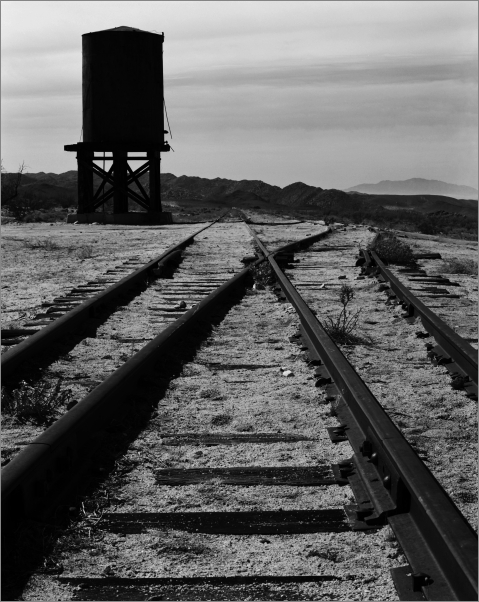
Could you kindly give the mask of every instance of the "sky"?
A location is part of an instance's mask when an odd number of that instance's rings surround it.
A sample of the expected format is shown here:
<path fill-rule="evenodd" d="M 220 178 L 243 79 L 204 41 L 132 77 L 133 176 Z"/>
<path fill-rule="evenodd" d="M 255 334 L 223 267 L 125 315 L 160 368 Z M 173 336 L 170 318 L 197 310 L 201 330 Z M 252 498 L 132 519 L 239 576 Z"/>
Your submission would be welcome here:
<path fill-rule="evenodd" d="M 156 1 L 1 1 L 1 119 L 2 165 L 11 172 L 24 160 L 30 172 L 61 172 L 76 169 L 75 153 L 65 152 L 62 146 L 80 141 L 82 122 L 82 73 L 81 34 L 125 25 L 164 34 L 164 94 L 171 131 L 170 143 L 175 152 L 162 154 L 162 172 L 207 178 L 256 179 L 282 187 L 298 181 L 323 188 L 345 189 L 359 184 L 419 177 L 478 187 L 477 73 L 478 5 L 476 1 L 393 0 L 355 1 Z"/>

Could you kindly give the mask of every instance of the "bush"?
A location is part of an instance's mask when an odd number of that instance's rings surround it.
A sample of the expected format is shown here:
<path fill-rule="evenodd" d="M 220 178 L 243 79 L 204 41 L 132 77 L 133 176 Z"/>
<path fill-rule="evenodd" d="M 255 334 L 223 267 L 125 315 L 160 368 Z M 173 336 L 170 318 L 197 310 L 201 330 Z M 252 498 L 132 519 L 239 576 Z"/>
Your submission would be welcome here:
<path fill-rule="evenodd" d="M 421 220 L 418 224 L 418 229 L 420 233 L 425 234 L 431 235 L 438 234 L 441 230 L 441 226 L 438 222 L 438 220 L 430 217 Z"/>
<path fill-rule="evenodd" d="M 57 242 L 48 237 L 44 239 L 35 239 L 30 241 L 26 239 L 24 243 L 27 248 L 32 249 L 39 249 L 43 250 L 48 251 L 58 250 L 60 247 Z"/>
<path fill-rule="evenodd" d="M 452 259 L 443 261 L 443 265 L 441 271 L 451 274 L 460 274 L 477 275 L 478 269 L 478 263 L 470 259 L 464 258 L 463 259 L 457 258 L 452 258 Z"/>
<path fill-rule="evenodd" d="M 7 392 L 6 388 L 2 386 L 2 407 L 4 414 L 14 416 L 20 423 L 31 422 L 38 425 L 50 425 L 55 421 L 60 413 L 60 407 L 66 405 L 71 396 L 71 390 L 67 390 L 61 391 L 62 380 L 60 378 L 55 385 L 51 386 L 47 383 L 33 387 L 23 381 L 19 389 L 15 389 L 11 393 Z"/>
<path fill-rule="evenodd" d="M 233 419 L 233 417 L 231 413 L 222 413 L 215 415 L 211 420 L 212 427 L 213 426 L 225 426 L 229 424 L 230 424 Z"/>
<path fill-rule="evenodd" d="M 36 222 L 56 222 L 60 220 L 63 221 L 65 220 L 65 213 L 61 212 L 51 211 L 41 211 L 37 210 L 32 212 L 26 213 L 23 218 L 17 218 L 22 220 L 27 223 Z"/>
<path fill-rule="evenodd" d="M 36 216 L 41 216 L 41 212 L 53 208 L 54 204 L 53 201 L 41 198 L 34 194 L 28 193 L 29 194 L 22 193 L 24 194 L 19 194 L 15 197 L 4 203 L 5 210 L 8 210 L 9 214 L 19 220 L 23 220 L 32 213 Z M 48 215 L 50 220 L 57 219 L 57 215 L 50 212 Z M 27 221 L 46 221 L 43 216 L 42 219 L 30 219 Z"/>
<path fill-rule="evenodd" d="M 91 245 L 85 245 L 81 247 L 80 247 L 77 252 L 77 257 L 82 260 L 93 257 L 93 246 Z"/>
<path fill-rule="evenodd" d="M 340 344 L 352 345 L 363 344 L 367 342 L 361 337 L 353 333 L 356 329 L 361 309 L 354 312 L 347 310 L 347 305 L 354 299 L 354 289 L 347 284 L 343 284 L 339 292 L 339 299 L 343 307 L 339 315 L 334 320 L 328 316 L 326 319 L 328 321 L 322 324 L 325 330 L 334 341 Z"/>
<path fill-rule="evenodd" d="M 410 264 L 414 262 L 412 250 L 407 244 L 399 240 L 394 235 L 387 233 L 389 234 L 381 234 L 377 240 L 373 249 L 377 254 L 381 260 L 387 263 L 402 264 Z M 372 248 L 369 245 L 368 248 Z"/>

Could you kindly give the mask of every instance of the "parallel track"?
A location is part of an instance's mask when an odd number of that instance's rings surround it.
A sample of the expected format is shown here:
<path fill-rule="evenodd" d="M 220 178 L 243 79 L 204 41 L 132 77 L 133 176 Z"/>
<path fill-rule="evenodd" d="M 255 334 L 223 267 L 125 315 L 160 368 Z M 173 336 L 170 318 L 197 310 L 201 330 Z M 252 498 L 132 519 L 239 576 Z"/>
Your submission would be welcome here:
<path fill-rule="evenodd" d="M 179 343 L 189 329 L 207 319 L 229 296 L 251 284 L 251 273 L 268 261 L 275 274 L 283 294 L 294 307 L 301 321 L 301 344 L 308 349 L 310 362 L 317 366 L 315 374 L 334 402 L 342 426 L 333 429 L 332 440 L 348 440 L 354 451 L 353 457 L 321 473 L 316 466 L 297 472 L 287 469 L 282 477 L 278 467 L 234 471 L 238 469 L 210 469 L 210 476 L 203 470 L 195 472 L 184 469 L 161 471 L 169 485 L 175 477 L 181 482 L 203 482 L 205 478 L 231 479 L 231 483 L 239 484 L 238 477 L 251 485 L 251 477 L 263 482 L 268 469 L 276 483 L 303 485 L 320 484 L 350 484 L 357 503 L 345 508 L 350 524 L 342 518 L 315 511 L 286 513 L 233 513 L 229 517 L 222 513 L 188 513 L 181 515 L 138 516 L 136 522 L 120 514 L 113 514 L 107 519 L 106 530 L 145 529 L 147 517 L 152 526 L 171 524 L 173 528 L 204 532 L 231 533 L 233 523 L 239 533 L 285 533 L 316 532 L 329 529 L 376 529 L 387 523 L 392 527 L 410 564 L 394 570 L 393 577 L 401 599 L 464 600 L 477 599 L 477 538 L 458 510 L 391 421 L 367 387 L 326 333 L 278 264 L 290 260 L 292 252 L 316 241 L 328 234 L 324 232 L 270 251 L 251 230 L 264 257 L 257 260 L 209 295 L 160 334 L 13 460 L 2 472 L 2 498 L 5 520 L 40 519 L 48 515 L 52 507 L 68 497 L 94 456 L 100 442 L 94 433 L 100 433 L 111 418 L 111 412 L 125 407 L 138 379 L 169 354 L 173 345 Z M 119 599 L 129 599 L 128 588 L 138 585 L 138 579 L 129 580 L 106 577 L 101 579 L 64 579 L 63 583 L 88 585 L 94 597 L 82 597 L 74 599 L 99 599 L 116 591 Z M 229 587 L 282 580 L 275 577 L 240 576 L 211 578 L 203 577 L 183 579 L 183 585 L 192 593 L 196 585 L 212 587 L 217 584 L 226 592 Z M 328 581 L 329 576 L 288 575 L 282 581 L 289 583 Z M 178 579 L 151 579 L 151 586 L 161 586 L 163 592 L 181 585 Z M 142 579 L 142 588 L 147 586 L 147 579 Z M 187 435 L 194 441 L 198 434 Z M 225 521 L 223 531 L 217 529 Z M 255 532 L 254 522 L 260 520 Z M 193 599 L 172 597 L 166 599 Z"/>
<path fill-rule="evenodd" d="M 478 351 L 432 311 L 387 268 L 374 250 L 363 250 L 363 255 L 365 262 L 364 273 L 377 276 L 379 281 L 387 283 L 390 300 L 402 305 L 406 312 L 405 317 L 414 320 L 419 317 L 425 329 L 436 341 L 436 346 L 429 344 L 429 357 L 438 364 L 444 365 L 455 379 L 459 378 L 463 387 L 468 395 L 477 400 L 478 392 Z"/>
<path fill-rule="evenodd" d="M 407 596 L 407 574 L 412 575 L 413 589 L 424 593 L 429 600 L 467 600 L 477 598 L 477 536 L 442 488 L 388 417 L 386 413 L 339 350 L 256 235 L 255 237 L 272 267 L 283 291 L 300 316 L 303 343 L 308 347 L 311 357 L 324 368 L 317 372 L 325 382 L 331 398 L 341 398 L 336 410 L 342 425 L 333 433 L 341 438 L 347 438 L 355 453 L 349 462 L 345 462 L 342 468 L 352 487 L 365 488 L 362 493 L 356 492 L 356 499 L 368 499 L 369 504 L 350 509 L 351 514 L 357 520 L 373 525 L 386 519 L 393 529 L 411 566 L 395 570 L 393 575 L 399 593 Z M 437 329 L 439 320 L 393 278 L 373 251 L 374 259 L 391 284 L 392 291 L 403 294 L 403 299 L 429 319 L 424 321 L 426 328 L 432 323 L 436 325 L 435 336 L 445 340 L 450 331 L 444 323 Z M 453 339 L 456 349 L 466 347 L 457 335 Z"/>
<path fill-rule="evenodd" d="M 68 334 L 91 317 L 101 308 L 116 301 L 119 297 L 132 289 L 142 288 L 155 274 L 160 275 L 161 271 L 170 263 L 178 262 L 181 257 L 181 251 L 191 244 L 196 236 L 223 218 L 225 214 L 219 218 L 178 243 L 173 245 L 163 253 L 105 288 L 108 279 L 103 277 L 73 289 L 71 293 L 48 304 L 49 308 L 45 314 L 36 316 L 39 321 L 28 324 L 29 328 L 19 329 L 2 330 L 2 341 L 16 344 L 1 355 L 1 368 L 3 377 L 7 378 L 26 360 L 39 355 L 55 341 Z M 109 277 L 121 275 L 125 270 L 129 270 L 131 265 L 135 265 L 135 260 L 131 260 L 113 270 Z M 37 324 L 44 327 L 37 331 L 30 331 Z M 23 340 L 16 338 L 28 336 Z"/>

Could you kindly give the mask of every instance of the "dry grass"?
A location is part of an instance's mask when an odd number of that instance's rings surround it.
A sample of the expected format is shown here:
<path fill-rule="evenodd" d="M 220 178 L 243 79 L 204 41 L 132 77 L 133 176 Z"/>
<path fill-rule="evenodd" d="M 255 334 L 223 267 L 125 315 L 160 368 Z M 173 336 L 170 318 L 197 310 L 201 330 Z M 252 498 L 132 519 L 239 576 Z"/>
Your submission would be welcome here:
<path fill-rule="evenodd" d="M 464 258 L 453 258 L 443 261 L 441 269 L 442 272 L 450 274 L 456 274 L 477 275 L 478 271 L 478 263 L 470 259 Z"/>
<path fill-rule="evenodd" d="M 85 245 L 81 247 L 80 247 L 77 252 L 77 257 L 82 260 L 90 258 L 94 257 L 93 256 L 93 246 L 91 245 Z"/>
<path fill-rule="evenodd" d="M 50 238 L 44 238 L 46 239 L 41 239 L 25 240 L 24 244 L 26 248 L 33 249 L 38 249 L 42 250 L 49 251 L 57 250 L 61 248 L 57 242 Z"/>
<path fill-rule="evenodd" d="M 49 425 L 53 423 L 66 407 L 66 405 L 71 397 L 71 390 L 67 389 L 62 391 L 62 379 L 59 379 L 56 384 L 52 386 L 47 383 L 41 384 L 34 387 L 30 386 L 24 381 L 21 383 L 20 387 L 10 392 L 7 391 L 6 387 L 2 387 L 2 408 L 5 415 L 12 416 L 21 423 L 30 422 L 40 425 Z"/>

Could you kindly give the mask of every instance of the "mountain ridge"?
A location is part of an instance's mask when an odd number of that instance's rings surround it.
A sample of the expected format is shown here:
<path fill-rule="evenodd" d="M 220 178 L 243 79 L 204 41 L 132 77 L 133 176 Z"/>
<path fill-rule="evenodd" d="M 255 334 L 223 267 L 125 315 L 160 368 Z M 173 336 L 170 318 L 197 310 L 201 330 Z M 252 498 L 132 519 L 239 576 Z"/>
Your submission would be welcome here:
<path fill-rule="evenodd" d="M 375 184 L 359 184 L 349 188 L 345 189 L 345 192 L 357 192 L 371 194 L 422 195 L 427 194 L 443 196 L 459 199 L 478 200 L 478 190 L 472 187 L 462 185 L 452 184 L 438 180 L 430 180 L 422 178 L 411 178 L 407 180 L 383 180 Z"/>
<path fill-rule="evenodd" d="M 274 205 L 295 208 L 317 209 L 324 213 L 340 206 L 352 212 L 365 202 L 372 207 L 405 210 L 415 210 L 425 214 L 440 212 L 454 214 L 461 214 L 475 219 L 477 215 L 477 200 L 455 198 L 442 195 L 422 194 L 374 194 L 353 190 L 325 189 L 300 182 L 295 182 L 284 187 L 268 184 L 260 180 L 233 180 L 219 177 L 211 179 L 197 176 L 176 175 L 164 172 L 161 176 L 161 196 L 163 202 L 207 202 L 226 206 L 243 205 Z M 59 174 L 41 172 L 25 174 L 20 189 L 21 193 L 34 192 L 38 189 L 43 197 L 47 195 L 49 189 L 57 199 L 64 190 L 65 197 L 76 199 L 77 191 L 77 171 L 72 170 Z M 148 193 L 149 189 L 148 173 L 140 177 L 140 182 Z M 95 175 L 93 184 L 98 185 L 100 179 Z M 427 182 L 431 181 L 419 179 L 413 179 L 409 181 L 419 180 Z"/>

